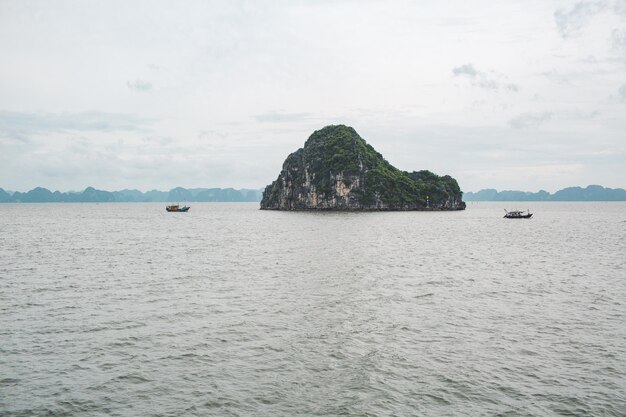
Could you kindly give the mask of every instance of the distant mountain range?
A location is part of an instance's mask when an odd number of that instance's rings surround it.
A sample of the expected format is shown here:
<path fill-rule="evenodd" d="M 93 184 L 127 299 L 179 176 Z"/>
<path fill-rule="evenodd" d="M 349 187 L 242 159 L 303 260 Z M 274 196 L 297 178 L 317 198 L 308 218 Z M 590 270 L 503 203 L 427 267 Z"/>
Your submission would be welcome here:
<path fill-rule="evenodd" d="M 166 191 L 151 190 L 144 193 L 138 190 L 106 191 L 88 187 L 83 192 L 67 192 L 51 191 L 45 188 L 38 187 L 26 192 L 8 192 L 0 187 L 0 203 L 88 202 L 256 202 L 260 202 L 262 197 L 262 190 L 258 189 L 208 188 L 196 188 L 188 189 L 179 187 Z M 607 188 L 597 185 L 591 185 L 585 188 L 577 187 L 571 187 L 560 190 L 552 194 L 546 191 L 530 192 L 505 190 L 499 192 L 494 189 L 484 189 L 477 192 L 467 192 L 463 194 L 463 201 L 626 201 L 626 190 L 619 188 L 615 189 Z"/>
<path fill-rule="evenodd" d="M 125 190 L 109 192 L 88 187 L 83 192 L 67 192 L 51 191 L 45 188 L 38 187 L 24 193 L 18 192 L 11 193 L 0 188 L 0 203 L 20 202 L 25 203 L 70 202 L 198 202 L 257 202 L 261 200 L 263 190 L 243 189 L 238 190 L 231 188 L 199 188 L 187 189 L 180 187 L 167 191 L 152 190 L 144 193 L 138 190 Z"/>
<path fill-rule="evenodd" d="M 558 191 L 553 194 L 543 190 L 534 193 L 521 191 L 498 191 L 494 189 L 484 189 L 477 192 L 470 192 L 464 193 L 463 198 L 466 201 L 626 201 L 626 190 L 619 188 L 616 189 L 606 188 L 599 185 L 591 185 L 585 188 L 577 187 L 569 187 Z"/>

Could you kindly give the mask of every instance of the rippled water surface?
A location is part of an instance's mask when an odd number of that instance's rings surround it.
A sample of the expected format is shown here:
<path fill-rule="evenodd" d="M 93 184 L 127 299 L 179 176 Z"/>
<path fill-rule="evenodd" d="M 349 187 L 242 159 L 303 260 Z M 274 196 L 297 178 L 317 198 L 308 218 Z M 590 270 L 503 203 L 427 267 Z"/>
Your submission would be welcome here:
<path fill-rule="evenodd" d="M 119 416 L 154 415 L 276 416 L 545 415 L 626 415 L 626 203 L 522 203 L 536 213 L 531 220 L 503 220 L 503 203 L 473 203 L 464 212 L 346 213 L 295 213 L 259 211 L 256 204 L 193 203 L 190 213 L 166 213 L 162 204 L 0 204 L 0 415 Z"/>

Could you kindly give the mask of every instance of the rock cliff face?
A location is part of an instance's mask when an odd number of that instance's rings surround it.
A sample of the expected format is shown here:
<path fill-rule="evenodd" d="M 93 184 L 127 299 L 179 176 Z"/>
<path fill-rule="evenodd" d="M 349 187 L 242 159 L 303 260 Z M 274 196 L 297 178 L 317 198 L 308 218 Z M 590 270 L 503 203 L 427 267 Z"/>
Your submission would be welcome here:
<path fill-rule="evenodd" d="M 408 172 L 398 170 L 389 163 L 357 134 L 353 128 L 342 125 L 335 125 L 326 127 L 313 133 L 302 148 L 288 156 L 276 181 L 266 187 L 261 203 L 261 209 L 290 210 L 462 210 L 466 207 L 462 199 L 462 193 L 455 179 L 449 176 L 440 177 L 428 171 Z"/>

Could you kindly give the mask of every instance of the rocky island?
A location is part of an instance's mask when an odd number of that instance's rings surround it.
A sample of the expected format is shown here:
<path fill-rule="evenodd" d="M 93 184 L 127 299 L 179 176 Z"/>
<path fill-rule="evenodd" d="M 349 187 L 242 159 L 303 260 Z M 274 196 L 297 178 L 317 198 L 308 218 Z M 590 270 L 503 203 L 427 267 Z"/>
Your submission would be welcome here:
<path fill-rule="evenodd" d="M 276 181 L 265 188 L 261 202 L 261 209 L 280 210 L 321 210 L 372 211 L 383 210 L 390 211 L 413 210 L 465 210 L 465 204 L 462 200 L 462 193 L 456 180 L 449 175 L 439 176 L 427 170 L 408 172 L 397 169 L 388 162 L 352 128 L 344 125 L 331 125 L 314 132 L 308 139 L 303 147 L 288 156 Z"/>

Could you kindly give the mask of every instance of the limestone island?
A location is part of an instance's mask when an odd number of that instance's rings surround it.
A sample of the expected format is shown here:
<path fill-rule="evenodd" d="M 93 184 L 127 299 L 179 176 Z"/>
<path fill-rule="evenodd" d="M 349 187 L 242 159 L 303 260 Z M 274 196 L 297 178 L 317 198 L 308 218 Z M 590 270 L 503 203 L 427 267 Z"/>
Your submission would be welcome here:
<path fill-rule="evenodd" d="M 462 193 L 456 180 L 449 175 L 439 176 L 427 170 L 408 172 L 397 169 L 388 162 L 352 128 L 344 125 L 330 125 L 316 131 L 309 137 L 304 146 L 288 156 L 276 181 L 266 187 L 260 205 L 263 210 L 322 210 L 345 211 L 397 211 L 420 210 L 463 210 L 466 206 L 462 199 Z"/>

